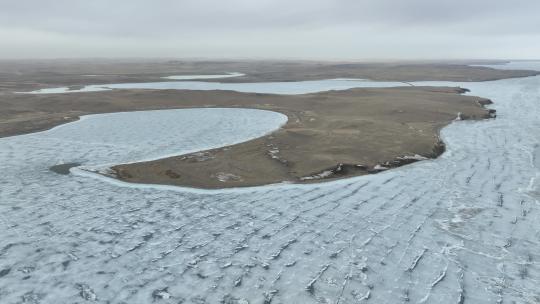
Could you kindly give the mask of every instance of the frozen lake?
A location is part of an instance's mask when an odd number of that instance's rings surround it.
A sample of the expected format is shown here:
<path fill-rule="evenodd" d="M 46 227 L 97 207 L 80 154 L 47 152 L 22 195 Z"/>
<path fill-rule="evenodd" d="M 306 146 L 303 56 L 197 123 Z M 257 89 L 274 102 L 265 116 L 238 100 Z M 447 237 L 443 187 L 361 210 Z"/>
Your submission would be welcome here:
<path fill-rule="evenodd" d="M 472 94 L 492 99 L 499 115 L 496 120 L 454 123 L 441 132 L 449 150 L 436 160 L 425 161 L 379 174 L 311 185 L 276 185 L 238 190 L 206 191 L 179 188 L 130 185 L 85 174 L 76 168 L 71 175 L 56 174 L 47 169 L 53 164 L 74 162 L 93 167 L 194 151 L 247 140 L 272 131 L 285 122 L 285 116 L 273 112 L 238 109 L 199 109 L 122 113 L 96 115 L 43 132 L 0 139 L 0 294 L 0 303 L 71 303 L 75 302 L 122 303 L 510 303 L 534 303 L 540 300 L 540 207 L 539 201 L 540 151 L 540 76 L 480 83 L 428 83 L 468 87 Z M 266 84 L 255 84 L 263 91 Z M 266 90 L 276 89 L 273 83 Z"/>
<path fill-rule="evenodd" d="M 514 69 L 515 70 L 525 69 L 526 70 L 533 70 L 540 71 L 540 61 L 512 61 L 502 64 L 489 64 L 481 65 L 483 64 L 476 65 L 472 65 L 470 66 L 474 66 L 487 67 L 497 69 L 510 70 Z"/>
<path fill-rule="evenodd" d="M 85 86 L 79 89 L 71 90 L 67 87 L 47 88 L 26 93 L 35 94 L 78 93 L 104 91 L 116 89 L 153 89 L 200 90 L 229 90 L 241 92 L 254 93 L 288 94 L 286 95 L 312 93 L 333 90 L 344 90 L 361 87 L 384 87 L 409 86 L 410 84 L 399 82 L 377 82 L 368 80 L 356 79 L 330 79 L 324 80 L 289 82 L 244 83 L 229 83 L 194 81 L 178 81 L 135 83 L 108 84 L 100 85 L 91 85 Z M 169 76 L 168 79 L 204 79 L 209 75 L 194 75 L 192 76 Z M 228 77 L 211 77 L 211 79 L 218 78 L 230 78 Z"/>

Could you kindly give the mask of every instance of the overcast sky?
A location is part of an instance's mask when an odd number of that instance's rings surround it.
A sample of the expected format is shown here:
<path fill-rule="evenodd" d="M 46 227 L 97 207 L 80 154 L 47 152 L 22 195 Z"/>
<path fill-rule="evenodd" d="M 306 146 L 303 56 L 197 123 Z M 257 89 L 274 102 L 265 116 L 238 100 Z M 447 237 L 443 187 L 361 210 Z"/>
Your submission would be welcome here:
<path fill-rule="evenodd" d="M 347 59 L 441 59 L 472 58 L 531 59 L 540 58 L 540 0 L 276 0 L 0 0 L 0 58 L 123 57 L 179 57 Z"/>

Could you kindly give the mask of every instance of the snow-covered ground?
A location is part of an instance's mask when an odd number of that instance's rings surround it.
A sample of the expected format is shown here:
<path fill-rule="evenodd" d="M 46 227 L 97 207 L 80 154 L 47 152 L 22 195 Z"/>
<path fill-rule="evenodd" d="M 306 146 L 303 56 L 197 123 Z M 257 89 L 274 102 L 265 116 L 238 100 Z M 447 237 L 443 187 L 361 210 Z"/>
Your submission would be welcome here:
<path fill-rule="evenodd" d="M 179 188 L 129 185 L 81 174 L 80 170 L 72 169 L 75 174 L 60 176 L 47 168 L 58 163 L 76 162 L 91 166 L 153 158 L 163 155 L 199 150 L 254 138 L 275 129 L 284 122 L 284 117 L 272 112 L 236 109 L 176 110 L 95 115 L 45 132 L 0 139 L 0 303 L 307 303 L 536 303 L 540 300 L 540 213 L 538 176 L 540 171 L 540 76 L 490 82 L 457 84 L 472 90 L 471 94 L 491 98 L 498 113 L 497 119 L 477 122 L 460 120 L 441 132 L 449 150 L 441 157 L 373 175 L 311 185 L 277 185 L 237 190 L 199 191 Z"/>

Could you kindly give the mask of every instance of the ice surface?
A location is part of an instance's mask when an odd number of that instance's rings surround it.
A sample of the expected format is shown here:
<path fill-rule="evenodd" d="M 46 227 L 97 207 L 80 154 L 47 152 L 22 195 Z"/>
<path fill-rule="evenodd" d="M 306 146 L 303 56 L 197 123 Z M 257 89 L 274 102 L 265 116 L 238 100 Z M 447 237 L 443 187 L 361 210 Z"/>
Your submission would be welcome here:
<path fill-rule="evenodd" d="M 500 64 L 491 64 L 481 65 L 483 64 L 475 65 L 470 65 L 472 66 L 487 67 L 496 69 L 509 70 L 535 70 L 540 71 L 540 61 L 511 61 L 506 63 Z"/>
<path fill-rule="evenodd" d="M 74 93 L 81 92 L 95 92 L 111 90 L 112 88 L 108 85 L 91 85 L 78 89 L 70 90 L 70 87 L 45 88 L 30 92 L 16 92 L 19 93 L 42 94 Z M 226 73 L 228 74 L 216 75 L 178 75 L 161 77 L 165 79 L 178 80 L 192 80 L 215 79 L 228 78 L 244 76 L 246 74 L 238 73 Z M 101 76 L 103 75 L 83 75 L 81 76 L 92 77 Z"/>
<path fill-rule="evenodd" d="M 181 75 L 171 76 L 161 77 L 165 79 L 180 80 L 203 79 L 215 79 L 228 78 L 244 76 L 246 74 L 240 73 L 226 73 L 228 74 L 218 75 Z"/>
<path fill-rule="evenodd" d="M 378 82 L 360 79 L 328 79 L 324 80 L 289 82 L 246 83 L 227 83 L 196 81 L 180 81 L 134 83 L 89 85 L 77 90 L 70 90 L 66 87 L 42 89 L 26 93 L 35 94 L 74 93 L 104 91 L 114 89 L 152 89 L 203 90 L 231 90 L 240 92 L 259 93 L 282 94 L 301 94 L 312 93 L 331 90 L 345 90 L 353 88 L 368 87 L 384 87 L 409 86 L 409 84 L 398 82 Z"/>
<path fill-rule="evenodd" d="M 42 89 L 29 92 L 20 92 L 18 93 L 39 94 L 76 93 L 105 91 L 115 89 L 157 89 L 198 90 L 229 90 L 241 92 L 256 93 L 281 94 L 302 94 L 313 93 L 332 90 L 345 90 L 353 88 L 387 87 L 406 86 L 413 85 L 409 82 L 387 82 L 373 81 L 366 79 L 342 78 L 317 80 L 309 81 L 283 82 L 247 83 L 227 83 L 196 81 L 182 81 L 176 82 L 172 81 L 162 82 L 130 83 L 89 85 L 83 87 L 79 89 L 71 90 L 67 87 L 49 88 Z M 540 71 L 540 61 L 512 61 L 504 64 L 484 65 L 472 65 L 470 66 L 488 67 L 498 69 L 523 69 L 536 70 Z M 173 80 L 197 80 L 227 78 L 244 76 L 245 74 L 235 72 L 221 75 L 191 75 L 167 76 L 161 78 Z"/>
<path fill-rule="evenodd" d="M 442 130 L 448 151 L 439 158 L 372 175 L 319 184 L 299 185 L 277 185 L 237 190 L 198 191 L 179 188 L 129 185 L 82 174 L 60 175 L 48 170 L 51 165 L 62 163 L 80 163 L 89 166 L 151 158 L 166 154 L 190 152 L 253 138 L 276 128 L 285 121 L 279 114 L 255 110 L 225 109 L 176 110 L 97 115 L 44 132 L 0 139 L 0 303 L 13 303 L 383 303 L 537 303 L 540 298 L 540 204 L 531 183 L 539 172 L 538 161 L 540 141 L 540 76 L 490 82 L 457 84 L 470 89 L 472 94 L 492 99 L 499 115 L 494 120 L 457 122 Z"/>

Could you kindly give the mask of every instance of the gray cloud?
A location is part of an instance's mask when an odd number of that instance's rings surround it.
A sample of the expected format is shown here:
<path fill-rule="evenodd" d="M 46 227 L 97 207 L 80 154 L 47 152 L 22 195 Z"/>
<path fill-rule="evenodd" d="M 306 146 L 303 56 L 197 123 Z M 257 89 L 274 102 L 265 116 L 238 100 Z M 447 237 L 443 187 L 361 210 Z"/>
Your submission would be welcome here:
<path fill-rule="evenodd" d="M 518 58 L 537 57 L 540 52 L 540 0 L 515 0 L 511 1 L 463 0 L 446 1 L 428 0 L 179 0 L 115 0 L 20 0 L 16 1 L 0 0 L 0 57 L 153 56 L 192 57 L 196 56 L 221 57 L 294 57 L 338 59 L 391 58 Z"/>

